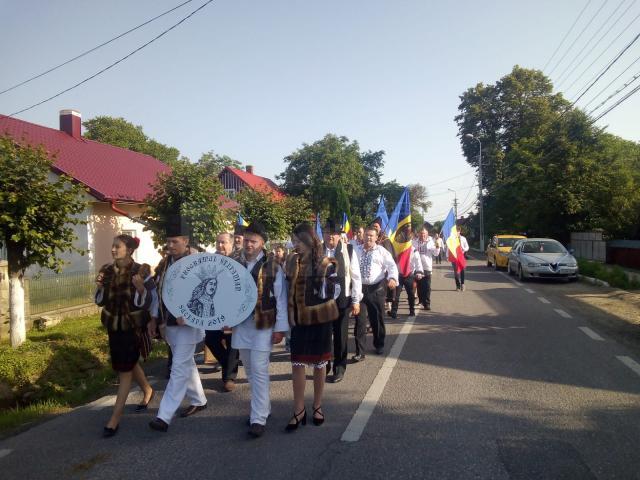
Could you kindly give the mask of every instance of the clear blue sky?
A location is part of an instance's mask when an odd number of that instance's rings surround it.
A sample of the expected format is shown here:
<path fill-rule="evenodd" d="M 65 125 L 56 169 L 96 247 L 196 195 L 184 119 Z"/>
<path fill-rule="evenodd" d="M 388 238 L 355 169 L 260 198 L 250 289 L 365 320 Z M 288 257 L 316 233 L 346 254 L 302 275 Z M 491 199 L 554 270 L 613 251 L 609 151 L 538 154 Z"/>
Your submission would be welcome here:
<path fill-rule="evenodd" d="M 284 169 L 283 156 L 332 132 L 358 141 L 363 150 L 386 150 L 385 180 L 397 179 L 402 184 L 419 182 L 427 186 L 433 207 L 426 217 L 432 221 L 444 218 L 456 191 L 463 209 L 471 205 L 478 188 L 471 190 L 475 175 L 462 158 L 455 122 L 460 93 L 479 82 L 493 83 L 518 64 L 530 68 L 543 68 L 587 1 L 471 1 L 333 0 L 313 1 L 217 0 L 176 29 L 120 65 L 75 90 L 17 117 L 57 129 L 59 109 L 75 108 L 87 119 L 100 115 L 120 116 L 143 127 L 147 135 L 176 148 L 193 160 L 209 149 L 255 166 L 256 173 L 271 178 Z M 0 57 L 2 61 L 1 90 L 108 39 L 182 2 L 178 0 L 84 1 L 2 0 Z M 26 86 L 0 96 L 0 113 L 9 114 L 76 83 L 134 49 L 204 2 L 198 0 L 95 53 Z M 601 11 L 551 77 L 557 79 L 622 0 L 593 0 L 549 68 L 547 73 L 603 4 Z M 611 132 L 635 141 L 639 139 L 640 92 L 598 123 Z M 630 9 L 574 74 L 574 79 L 640 11 L 640 3 L 627 0 L 593 41 L 631 4 Z M 638 20 L 620 37 L 569 92 L 569 97 L 640 31 Z M 597 87 L 604 86 L 640 55 L 640 45 L 634 45 Z M 607 90 L 610 90 L 640 71 L 640 61 Z"/>

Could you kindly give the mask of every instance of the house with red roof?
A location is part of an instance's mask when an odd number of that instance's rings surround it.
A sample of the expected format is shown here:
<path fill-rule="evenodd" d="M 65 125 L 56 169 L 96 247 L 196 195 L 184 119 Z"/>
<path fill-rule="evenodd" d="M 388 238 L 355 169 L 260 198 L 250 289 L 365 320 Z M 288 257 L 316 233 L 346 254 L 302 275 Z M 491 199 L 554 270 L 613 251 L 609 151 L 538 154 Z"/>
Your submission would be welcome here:
<path fill-rule="evenodd" d="M 65 174 L 86 187 L 89 206 L 82 215 L 87 225 L 76 225 L 77 247 L 87 251 L 87 255 L 70 255 L 66 258 L 70 263 L 65 272 L 94 272 L 104 264 L 112 261 L 110 252 L 113 238 L 123 232 L 141 239 L 140 246 L 134 256 L 136 261 L 154 266 L 161 259 L 154 246 L 150 232 L 143 230 L 143 225 L 131 219 L 142 215 L 144 199 L 151 191 L 158 174 L 170 172 L 170 167 L 151 156 L 83 138 L 81 134 L 81 114 L 73 110 L 62 110 L 59 117 L 60 125 L 59 130 L 42 126 L 6 116 L 0 116 L 0 135 L 9 136 L 18 143 L 41 146 L 55 159 L 51 175 Z"/>
<path fill-rule="evenodd" d="M 230 198 L 234 198 L 236 194 L 245 188 L 250 188 L 257 191 L 273 194 L 276 199 L 281 199 L 286 196 L 279 187 L 271 180 L 254 174 L 254 167 L 248 164 L 243 170 L 227 166 L 220 173 L 218 177 L 224 188 L 226 195 Z"/>

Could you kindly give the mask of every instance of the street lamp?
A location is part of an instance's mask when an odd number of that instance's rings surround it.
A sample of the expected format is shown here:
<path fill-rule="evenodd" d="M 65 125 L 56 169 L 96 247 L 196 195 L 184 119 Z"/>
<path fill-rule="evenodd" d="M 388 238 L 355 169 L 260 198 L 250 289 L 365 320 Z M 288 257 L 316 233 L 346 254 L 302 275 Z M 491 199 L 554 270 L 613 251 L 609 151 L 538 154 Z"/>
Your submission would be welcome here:
<path fill-rule="evenodd" d="M 479 194 L 479 205 L 480 227 L 480 248 L 481 252 L 484 252 L 484 226 L 483 207 L 482 166 L 482 145 L 480 139 L 469 133 L 464 135 L 465 138 L 476 140 L 478 142 L 479 146 L 478 162 L 479 168 L 478 174 Z"/>
<path fill-rule="evenodd" d="M 454 193 L 454 208 L 455 218 L 455 222 L 457 225 L 458 217 L 458 212 L 457 208 L 458 206 L 457 199 L 457 195 L 455 190 L 448 188 L 447 190 Z"/>

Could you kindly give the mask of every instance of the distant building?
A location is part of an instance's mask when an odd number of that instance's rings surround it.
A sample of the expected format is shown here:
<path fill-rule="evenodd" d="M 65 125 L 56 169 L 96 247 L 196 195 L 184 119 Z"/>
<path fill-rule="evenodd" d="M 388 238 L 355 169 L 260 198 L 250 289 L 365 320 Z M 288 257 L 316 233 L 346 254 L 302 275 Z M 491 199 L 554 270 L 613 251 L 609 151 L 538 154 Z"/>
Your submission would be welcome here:
<path fill-rule="evenodd" d="M 230 198 L 234 198 L 241 191 L 246 188 L 251 188 L 252 190 L 271 193 L 278 199 L 282 199 L 286 196 L 272 180 L 254 174 L 253 166 L 247 165 L 245 170 L 229 167 L 225 167 L 220 173 L 218 177 L 223 186 L 226 195 Z"/>

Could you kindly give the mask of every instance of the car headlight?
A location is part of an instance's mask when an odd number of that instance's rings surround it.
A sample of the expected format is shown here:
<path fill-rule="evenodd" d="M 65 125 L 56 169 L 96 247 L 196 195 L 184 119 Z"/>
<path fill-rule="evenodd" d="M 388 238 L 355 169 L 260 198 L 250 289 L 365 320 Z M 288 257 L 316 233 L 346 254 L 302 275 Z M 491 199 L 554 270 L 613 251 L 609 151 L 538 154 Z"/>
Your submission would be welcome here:
<path fill-rule="evenodd" d="M 575 263 L 568 263 L 567 266 L 571 268 L 576 268 L 577 266 L 577 264 Z"/>

